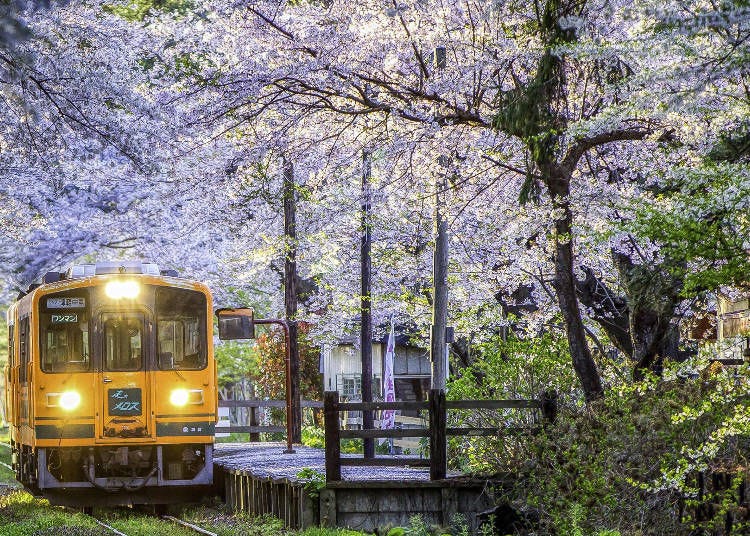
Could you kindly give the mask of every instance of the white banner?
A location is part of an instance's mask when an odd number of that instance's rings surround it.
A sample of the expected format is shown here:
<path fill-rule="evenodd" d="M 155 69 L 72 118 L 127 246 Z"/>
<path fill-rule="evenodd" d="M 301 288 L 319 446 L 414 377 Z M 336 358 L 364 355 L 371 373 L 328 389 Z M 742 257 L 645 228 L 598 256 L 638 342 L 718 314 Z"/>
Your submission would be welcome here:
<path fill-rule="evenodd" d="M 386 352 L 384 358 L 384 369 L 383 386 L 384 402 L 395 402 L 394 369 L 395 345 L 394 325 L 391 321 L 391 328 L 387 344 Z M 384 410 L 381 415 L 381 429 L 393 429 L 395 425 L 395 410 Z"/>

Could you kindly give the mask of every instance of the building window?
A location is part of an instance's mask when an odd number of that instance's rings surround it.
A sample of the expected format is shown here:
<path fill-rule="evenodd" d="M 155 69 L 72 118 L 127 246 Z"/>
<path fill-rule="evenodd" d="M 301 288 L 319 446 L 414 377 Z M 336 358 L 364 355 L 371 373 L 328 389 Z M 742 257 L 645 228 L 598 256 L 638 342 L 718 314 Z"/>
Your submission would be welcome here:
<path fill-rule="evenodd" d="M 348 375 L 338 375 L 337 380 L 337 389 L 342 397 L 343 396 L 349 398 L 361 397 L 361 375 L 355 374 L 350 374 Z"/>
<path fill-rule="evenodd" d="M 342 397 L 353 398 L 361 398 L 362 394 L 362 378 L 361 374 L 338 374 L 336 380 L 336 388 Z M 382 397 L 382 384 L 380 375 L 373 375 L 372 392 L 374 398 L 378 398 Z"/>

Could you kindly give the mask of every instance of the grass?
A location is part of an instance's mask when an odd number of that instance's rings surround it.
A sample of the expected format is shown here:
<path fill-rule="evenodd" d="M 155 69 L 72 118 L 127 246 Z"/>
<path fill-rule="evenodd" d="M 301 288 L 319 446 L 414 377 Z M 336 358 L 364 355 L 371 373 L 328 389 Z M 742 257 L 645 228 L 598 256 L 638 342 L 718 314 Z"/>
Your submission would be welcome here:
<path fill-rule="evenodd" d="M 110 533 L 95 523 L 90 517 L 59 507 L 51 506 L 47 500 L 36 498 L 20 487 L 11 471 L 0 465 L 0 536 L 106 536 Z M 303 531 L 287 531 L 280 520 L 269 516 L 255 517 L 242 513 L 234 513 L 226 505 L 218 503 L 207 503 L 198 505 L 186 505 L 169 510 L 173 515 L 224 536 L 361 536 L 361 532 L 312 528 Z M 168 521 L 155 518 L 131 509 L 123 508 L 96 509 L 94 513 L 97 518 L 130 536 L 194 536 L 194 532 Z M 0 461 L 10 464 L 10 450 L 0 445 Z M 0 441 L 7 442 L 7 430 L 0 429 Z"/>
<path fill-rule="evenodd" d="M 3 521 L 0 527 L 0 535 L 6 536 L 41 536 L 49 534 L 51 536 L 62 526 L 78 529 L 69 533 L 78 536 L 97 535 L 101 533 L 100 527 L 90 518 L 81 514 L 69 512 L 59 508 L 50 507 L 48 501 L 34 498 L 28 493 L 19 489 L 14 489 L 3 494 L 0 498 L 0 517 Z"/>

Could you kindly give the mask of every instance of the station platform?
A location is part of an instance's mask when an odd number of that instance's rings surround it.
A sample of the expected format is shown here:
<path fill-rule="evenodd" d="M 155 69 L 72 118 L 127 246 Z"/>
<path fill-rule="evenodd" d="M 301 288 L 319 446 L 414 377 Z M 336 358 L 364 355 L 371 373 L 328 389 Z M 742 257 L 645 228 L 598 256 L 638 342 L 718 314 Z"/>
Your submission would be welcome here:
<path fill-rule="evenodd" d="M 285 454 L 286 443 L 216 443 L 214 454 L 215 479 L 226 500 L 235 510 L 257 515 L 271 514 L 282 519 L 288 528 L 297 529 L 320 525 L 372 532 L 397 526 L 407 526 L 412 515 L 419 514 L 428 525 L 448 526 L 460 514 L 471 529 L 477 529 L 479 514 L 495 505 L 495 490 L 501 487 L 503 482 L 472 478 L 456 472 L 449 473 L 446 479 L 431 481 L 428 467 L 376 467 L 370 466 L 342 467 L 342 481 L 325 484 L 325 452 L 321 449 L 295 445 L 293 454 Z M 362 457 L 356 454 L 343 454 L 342 457 Z"/>

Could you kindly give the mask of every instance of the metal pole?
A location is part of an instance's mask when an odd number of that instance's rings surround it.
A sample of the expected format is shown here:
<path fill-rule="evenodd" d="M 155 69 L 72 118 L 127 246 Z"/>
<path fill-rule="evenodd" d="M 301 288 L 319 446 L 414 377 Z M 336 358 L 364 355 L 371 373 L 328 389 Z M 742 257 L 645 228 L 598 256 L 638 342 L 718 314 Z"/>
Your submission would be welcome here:
<path fill-rule="evenodd" d="M 275 319 L 256 319 L 255 324 L 265 325 L 272 324 L 281 326 L 284 332 L 285 342 L 285 360 L 286 390 L 286 410 L 287 448 L 283 453 L 290 454 L 296 453 L 293 448 L 293 423 L 294 417 L 293 413 L 291 365 L 290 332 L 289 325 L 285 320 Z"/>

